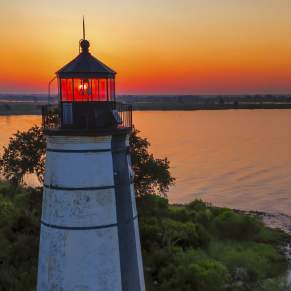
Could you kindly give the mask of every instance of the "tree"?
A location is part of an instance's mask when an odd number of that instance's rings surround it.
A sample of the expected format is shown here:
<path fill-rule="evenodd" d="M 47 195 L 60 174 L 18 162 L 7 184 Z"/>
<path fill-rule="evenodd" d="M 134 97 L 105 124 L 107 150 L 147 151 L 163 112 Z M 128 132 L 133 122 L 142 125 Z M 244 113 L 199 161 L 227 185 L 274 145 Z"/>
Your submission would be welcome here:
<path fill-rule="evenodd" d="M 139 136 L 139 131 L 135 129 L 134 130 L 130 138 L 131 153 L 133 170 L 135 174 L 134 178 L 134 182 L 137 196 L 143 196 L 148 194 L 152 194 L 165 196 L 168 191 L 170 186 L 174 184 L 175 179 L 171 175 L 170 170 L 170 164 L 167 158 L 162 159 L 158 159 L 153 156 L 153 154 L 149 153 L 149 148 L 150 144 L 147 139 Z"/>
<path fill-rule="evenodd" d="M 18 132 L 11 138 L 8 146 L 4 148 L 4 153 L 0 162 L 0 169 L 6 179 L 16 186 L 23 182 L 23 177 L 27 174 L 32 173 L 36 174 L 41 183 L 43 180 L 46 141 L 41 128 L 37 126 L 35 126 L 25 132 Z M 134 130 L 130 138 L 130 142 L 132 159 L 132 166 L 135 173 L 134 180 L 137 196 L 141 196 L 149 194 L 163 195 L 165 196 L 170 186 L 174 183 L 174 179 L 171 175 L 169 169 L 169 162 L 167 158 L 163 159 L 155 159 L 153 155 L 148 152 L 148 149 L 150 145 L 147 139 L 143 138 L 138 135 L 139 131 Z"/>
<path fill-rule="evenodd" d="M 22 183 L 23 179 L 26 174 L 36 174 L 36 175 L 41 183 L 43 181 L 44 163 L 46 143 L 45 137 L 43 135 L 41 128 L 37 126 L 34 126 L 27 131 L 20 132 L 20 130 L 10 138 L 10 141 L 7 147 L 4 147 L 4 153 L 0 161 L 0 168 L 3 175 L 12 184 L 16 186 Z"/>

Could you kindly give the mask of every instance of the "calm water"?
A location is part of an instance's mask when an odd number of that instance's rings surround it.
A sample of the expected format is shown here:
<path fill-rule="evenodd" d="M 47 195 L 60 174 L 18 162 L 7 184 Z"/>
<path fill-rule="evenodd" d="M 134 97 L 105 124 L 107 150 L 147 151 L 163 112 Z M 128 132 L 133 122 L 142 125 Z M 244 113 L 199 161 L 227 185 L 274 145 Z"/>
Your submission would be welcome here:
<path fill-rule="evenodd" d="M 252 111 L 242 110 L 228 111 L 192 111 L 186 112 L 180 111 L 172 112 L 134 112 L 134 121 L 137 128 L 141 131 L 143 136 L 148 137 L 152 145 L 151 150 L 158 157 L 168 157 L 171 162 L 171 170 L 176 179 L 176 184 L 169 193 L 169 199 L 173 202 L 186 202 L 198 197 L 220 206 L 275 212 L 280 212 L 291 215 L 291 138 L 290 130 L 291 122 L 291 110 L 256 110 Z M 7 143 L 11 134 L 18 129 L 28 129 L 31 125 L 40 123 L 40 118 L 36 116 L 0 116 L 0 148 Z"/>

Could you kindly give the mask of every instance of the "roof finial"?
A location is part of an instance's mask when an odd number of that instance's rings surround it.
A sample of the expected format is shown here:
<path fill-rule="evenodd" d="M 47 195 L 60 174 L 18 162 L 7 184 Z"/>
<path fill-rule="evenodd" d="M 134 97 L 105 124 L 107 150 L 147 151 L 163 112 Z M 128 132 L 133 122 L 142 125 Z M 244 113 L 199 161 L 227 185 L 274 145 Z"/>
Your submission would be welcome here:
<path fill-rule="evenodd" d="M 83 39 L 80 40 L 79 45 L 79 51 L 81 47 L 82 51 L 82 52 L 86 53 L 90 52 L 89 51 L 90 44 L 88 40 L 86 40 L 85 29 L 85 19 L 83 15 Z"/>
<path fill-rule="evenodd" d="M 86 39 L 85 32 L 85 20 L 83 15 L 83 39 L 85 40 Z"/>

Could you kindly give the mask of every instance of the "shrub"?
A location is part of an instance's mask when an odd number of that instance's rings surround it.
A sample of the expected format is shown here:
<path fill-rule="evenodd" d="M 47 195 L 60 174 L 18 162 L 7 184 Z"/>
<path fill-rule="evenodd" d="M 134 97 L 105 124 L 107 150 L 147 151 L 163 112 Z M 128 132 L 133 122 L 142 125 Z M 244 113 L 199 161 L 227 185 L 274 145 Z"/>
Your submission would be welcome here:
<path fill-rule="evenodd" d="M 165 198 L 155 195 L 144 195 L 146 196 L 138 197 L 136 201 L 139 211 L 140 216 L 149 217 L 153 216 L 158 217 L 164 217 L 168 216 L 169 211 L 169 207 L 168 200 Z"/>
<path fill-rule="evenodd" d="M 213 228 L 220 239 L 246 240 L 253 239 L 256 235 L 260 228 L 258 220 L 248 215 L 242 215 L 235 212 L 231 210 L 227 210 L 220 214 L 214 219 L 213 224 Z"/>
<path fill-rule="evenodd" d="M 201 251 L 190 250 L 186 252 L 176 251 L 175 256 L 172 257 L 171 263 L 160 271 L 158 277 L 161 286 L 155 290 L 167 291 L 165 290 L 182 291 L 217 291 L 224 290 L 225 284 L 228 282 L 229 276 L 227 269 L 219 262 L 208 257 Z"/>
<path fill-rule="evenodd" d="M 232 276 L 233 282 L 240 281 L 247 285 L 256 283 L 267 278 L 273 278 L 282 274 L 287 267 L 287 261 L 284 255 L 279 253 L 272 245 L 260 244 L 253 242 L 240 242 L 212 241 L 209 250 L 209 255 L 224 264 L 228 269 Z"/>
<path fill-rule="evenodd" d="M 265 280 L 262 284 L 256 291 L 291 291 L 291 286 L 286 283 L 283 278 L 278 278 L 276 279 L 269 279 Z"/>
<path fill-rule="evenodd" d="M 39 231 L 39 227 L 40 223 L 39 218 L 40 209 L 31 212 L 29 205 L 34 209 L 35 205 L 41 206 L 37 203 L 31 203 L 30 198 L 38 199 L 34 192 L 34 195 L 27 194 L 27 197 L 23 192 L 23 197 L 16 202 L 11 197 L 0 194 L 0 277 L 0 290 L 7 291 L 17 291 L 32 290 L 36 284 L 36 277 Z M 26 203 L 21 204 L 19 200 L 26 201 Z"/>

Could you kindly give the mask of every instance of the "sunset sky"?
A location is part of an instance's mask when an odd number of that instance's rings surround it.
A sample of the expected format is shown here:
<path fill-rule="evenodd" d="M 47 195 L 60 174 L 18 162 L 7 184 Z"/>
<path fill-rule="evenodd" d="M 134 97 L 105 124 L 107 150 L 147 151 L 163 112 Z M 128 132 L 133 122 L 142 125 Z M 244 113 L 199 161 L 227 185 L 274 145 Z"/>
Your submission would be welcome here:
<path fill-rule="evenodd" d="M 57 70 L 78 54 L 78 42 L 82 35 L 82 15 L 86 16 L 86 26 L 87 38 L 91 43 L 91 52 L 98 58 L 117 71 L 117 89 L 119 94 L 229 94 L 262 93 L 291 93 L 291 0 L 115 0 L 106 0 L 102 1 L 88 0 L 77 1 L 73 0 L 0 0 L 0 23 L 1 35 L 0 58 L 0 92 L 33 93 L 46 92 L 48 82 Z"/>

